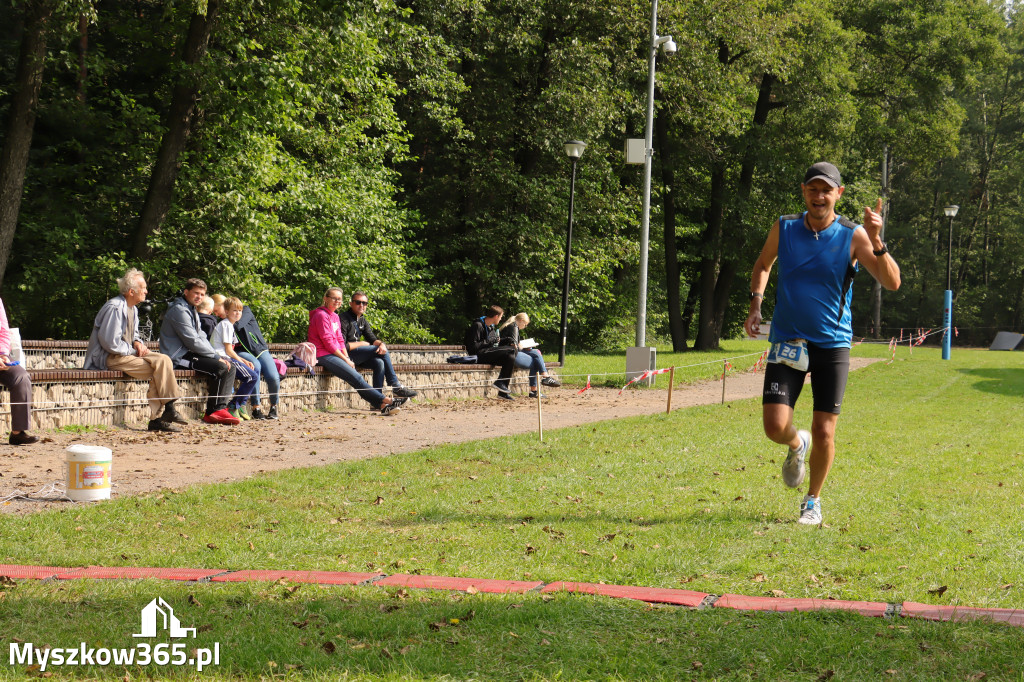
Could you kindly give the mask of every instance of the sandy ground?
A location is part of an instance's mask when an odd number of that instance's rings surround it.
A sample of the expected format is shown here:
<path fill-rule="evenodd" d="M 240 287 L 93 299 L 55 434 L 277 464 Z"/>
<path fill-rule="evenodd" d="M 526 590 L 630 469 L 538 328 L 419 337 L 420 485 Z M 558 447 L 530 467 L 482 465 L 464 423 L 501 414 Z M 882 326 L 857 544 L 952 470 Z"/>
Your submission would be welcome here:
<path fill-rule="evenodd" d="M 289 468 L 313 466 L 422 449 L 433 445 L 537 431 L 537 402 L 523 397 L 512 403 L 491 399 L 412 402 L 391 418 L 366 410 L 341 410 L 329 413 L 285 413 L 279 421 L 250 421 L 234 427 L 192 422 L 177 434 L 148 433 L 144 424 L 83 433 L 37 432 L 44 440 L 36 445 L 21 447 L 0 446 L 0 513 L 22 514 L 75 503 L 54 498 L 52 492 L 39 494 L 48 484 L 65 482 L 65 447 L 77 443 L 109 447 L 113 451 L 112 492 L 113 498 L 202 483 L 243 479 L 258 473 Z M 661 380 L 664 389 L 624 391 L 620 396 L 617 389 L 593 388 L 579 396 L 575 388 L 546 389 L 542 411 L 545 430 L 611 419 L 664 412 L 667 400 L 667 381 Z M 722 401 L 722 381 L 709 381 L 673 389 L 673 410 Z M 738 373 L 727 376 L 726 401 L 760 396 L 764 374 Z M 857 369 L 874 361 L 853 357 L 850 368 Z M 31 495 L 34 499 L 9 499 L 16 493 Z"/>

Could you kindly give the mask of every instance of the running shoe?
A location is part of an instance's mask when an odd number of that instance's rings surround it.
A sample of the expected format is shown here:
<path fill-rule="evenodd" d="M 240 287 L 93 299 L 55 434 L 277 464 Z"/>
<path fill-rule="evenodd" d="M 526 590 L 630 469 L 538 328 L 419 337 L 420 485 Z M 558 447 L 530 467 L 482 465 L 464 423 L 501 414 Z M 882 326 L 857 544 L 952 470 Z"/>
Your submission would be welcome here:
<path fill-rule="evenodd" d="M 823 521 L 820 498 L 815 498 L 808 495 L 805 496 L 800 508 L 800 516 L 797 523 L 807 525 L 820 525 Z"/>
<path fill-rule="evenodd" d="M 787 458 L 782 466 L 782 473 L 784 482 L 788 487 L 795 488 L 801 485 L 805 477 L 806 468 L 805 463 L 806 456 L 810 448 L 811 440 L 811 434 L 805 430 L 799 430 L 798 434 L 801 444 L 797 450 L 789 449 Z"/>

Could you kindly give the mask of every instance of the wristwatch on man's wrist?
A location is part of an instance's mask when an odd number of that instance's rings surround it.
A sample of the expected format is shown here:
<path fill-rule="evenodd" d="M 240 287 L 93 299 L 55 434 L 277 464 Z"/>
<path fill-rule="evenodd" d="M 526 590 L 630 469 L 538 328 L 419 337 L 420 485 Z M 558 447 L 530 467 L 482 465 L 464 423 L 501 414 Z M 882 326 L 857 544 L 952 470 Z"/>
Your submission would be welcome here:
<path fill-rule="evenodd" d="M 873 254 L 877 257 L 881 256 L 888 253 L 886 242 L 882 242 L 882 247 L 878 250 L 873 250 Z"/>
<path fill-rule="evenodd" d="M 750 292 L 750 298 L 752 302 L 755 298 L 758 299 L 763 299 L 764 295 L 763 293 L 755 292 Z"/>

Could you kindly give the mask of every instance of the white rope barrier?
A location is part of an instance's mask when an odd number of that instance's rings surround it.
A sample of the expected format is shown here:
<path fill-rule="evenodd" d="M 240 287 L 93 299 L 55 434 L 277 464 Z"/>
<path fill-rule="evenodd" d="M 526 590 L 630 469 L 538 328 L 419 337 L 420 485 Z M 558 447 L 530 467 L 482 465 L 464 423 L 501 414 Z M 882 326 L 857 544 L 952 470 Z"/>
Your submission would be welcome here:
<path fill-rule="evenodd" d="M 49 401 L 35 401 L 28 403 L 34 411 L 49 411 L 73 409 L 106 409 L 148 406 L 151 399 L 147 397 L 134 398 L 119 398 Z M 418 384 L 407 386 L 414 389 L 439 391 L 481 387 L 486 388 L 494 384 L 491 379 L 478 381 Z M 356 394 L 362 389 L 351 388 L 309 391 L 278 391 L 278 397 L 300 397 L 337 396 Z M 732 361 L 765 355 L 763 351 L 715 359 L 704 362 L 673 366 L 676 371 L 726 363 L 730 370 Z M 591 372 L 569 373 L 559 373 L 560 379 L 577 378 L 622 377 L 626 375 L 625 371 L 598 373 Z M 947 330 L 943 327 L 916 335 L 909 335 L 899 343 L 908 342 L 912 345 L 920 345 L 927 337 L 942 334 Z M 162 401 L 178 400 L 189 403 L 201 403 L 211 399 L 210 393 L 188 396 L 153 398 Z M 870 341 L 863 339 L 855 344 L 891 345 L 893 341 Z M 475 365 L 485 371 L 491 371 L 494 366 L 486 364 Z M 328 374 L 311 375 L 316 378 L 334 377 Z M 759 371 L 760 361 L 751 366 L 754 371 Z M 214 397 L 229 400 L 235 396 L 231 395 Z M 144 382 L 125 375 L 124 380 Z M 261 391 L 261 399 L 272 394 Z M 7 405 L 19 405 L 24 403 L 8 403 Z M 9 414 L 9 409 L 0 413 Z M 100 381 L 120 381 L 105 379 Z"/>

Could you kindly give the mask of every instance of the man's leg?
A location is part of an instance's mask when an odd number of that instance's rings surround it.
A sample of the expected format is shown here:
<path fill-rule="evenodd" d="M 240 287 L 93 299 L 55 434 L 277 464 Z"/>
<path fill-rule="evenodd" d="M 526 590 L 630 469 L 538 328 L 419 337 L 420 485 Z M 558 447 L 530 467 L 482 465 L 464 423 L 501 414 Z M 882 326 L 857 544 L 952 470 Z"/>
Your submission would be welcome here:
<path fill-rule="evenodd" d="M 801 445 L 796 428 L 793 423 L 794 409 L 788 405 L 782 404 L 763 404 L 763 425 L 766 436 L 775 443 L 788 446 L 792 449 L 796 449 Z"/>
<path fill-rule="evenodd" d="M 349 357 L 359 368 L 372 370 L 372 387 L 379 391 L 383 389 L 385 381 L 385 365 L 382 357 L 376 353 L 376 346 L 362 346 L 349 351 Z"/>
<path fill-rule="evenodd" d="M 112 355 L 108 356 L 107 365 L 109 369 L 122 372 L 133 378 L 150 381 L 147 396 L 150 408 L 150 420 L 159 418 L 165 404 L 180 398 L 181 394 L 174 377 L 172 364 L 168 356 L 158 353 L 150 353 L 144 357 Z"/>
<path fill-rule="evenodd" d="M 510 347 L 504 347 L 502 348 L 490 348 L 480 351 L 477 355 L 479 364 L 485 364 L 498 365 L 500 368 L 499 376 L 495 383 L 499 390 L 499 394 L 509 392 L 511 376 L 515 367 L 516 351 Z"/>
<path fill-rule="evenodd" d="M 820 497 L 821 490 L 834 460 L 835 452 L 835 430 L 839 414 L 815 411 L 812 418 L 812 445 L 809 463 L 810 469 L 808 495 L 816 498 Z"/>
<path fill-rule="evenodd" d="M 811 384 L 814 401 L 812 421 L 812 447 L 810 461 L 810 475 L 808 495 L 818 498 L 835 456 L 835 431 L 847 383 L 849 370 L 849 348 L 825 349 L 811 348 L 810 359 Z"/>
<path fill-rule="evenodd" d="M 210 376 L 209 383 L 210 394 L 207 401 L 206 411 L 207 415 L 226 408 L 233 394 L 235 375 L 235 369 L 231 364 L 222 362 L 219 358 L 196 357 L 191 360 L 191 367 L 195 370 Z"/>

